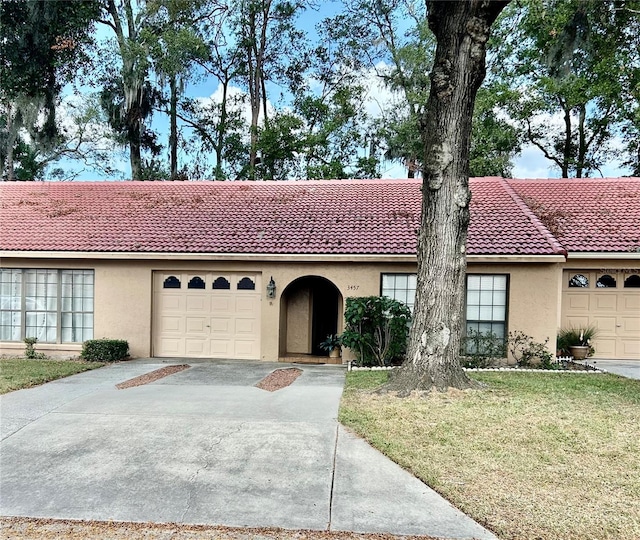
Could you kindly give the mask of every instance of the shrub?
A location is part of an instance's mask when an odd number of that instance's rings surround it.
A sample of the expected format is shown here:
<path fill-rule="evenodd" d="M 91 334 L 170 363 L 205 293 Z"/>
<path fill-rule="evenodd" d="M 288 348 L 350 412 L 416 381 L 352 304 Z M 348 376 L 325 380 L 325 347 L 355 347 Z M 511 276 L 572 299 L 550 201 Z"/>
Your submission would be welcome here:
<path fill-rule="evenodd" d="M 38 339 L 34 337 L 27 337 L 23 340 L 26 346 L 25 349 L 25 358 L 32 360 L 41 360 L 46 359 L 46 355 L 43 353 L 36 352 L 35 347 L 36 342 L 37 343 Z"/>
<path fill-rule="evenodd" d="M 129 346 L 127 341 L 114 339 L 95 339 L 84 341 L 81 358 L 88 361 L 111 362 L 121 360 L 129 356 Z"/>
<path fill-rule="evenodd" d="M 527 367 L 535 365 L 544 369 L 555 369 L 559 366 L 553 362 L 554 355 L 547 348 L 549 340 L 547 337 L 543 343 L 533 341 L 532 337 L 525 334 L 520 330 L 515 332 L 509 332 L 509 336 L 507 342 L 508 348 L 519 367 Z"/>
<path fill-rule="evenodd" d="M 486 367 L 495 361 L 506 357 L 506 344 L 504 338 L 500 338 L 495 334 L 491 332 L 483 333 L 469 329 L 462 342 L 461 361 L 463 366 L 469 368 L 479 368 Z"/>
<path fill-rule="evenodd" d="M 356 353 L 359 362 L 363 365 L 387 365 L 403 361 L 406 352 L 407 340 L 411 315 L 409 308 L 403 303 L 387 297 L 371 296 L 369 297 L 351 297 L 346 299 L 345 319 L 346 327 L 342 335 L 342 344 L 350 348 Z"/>

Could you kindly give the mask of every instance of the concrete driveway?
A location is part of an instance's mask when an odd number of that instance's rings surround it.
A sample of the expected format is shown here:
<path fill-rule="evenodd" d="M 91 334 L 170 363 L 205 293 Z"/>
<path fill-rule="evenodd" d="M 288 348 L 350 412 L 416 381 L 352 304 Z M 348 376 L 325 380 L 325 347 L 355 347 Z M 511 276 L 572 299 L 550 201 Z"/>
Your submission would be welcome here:
<path fill-rule="evenodd" d="M 117 390 L 115 384 L 182 360 L 163 362 L 153 359 L 116 364 L 29 389 L 6 394 L 0 398 L 0 515 L 69 519 L 180 523 L 402 534 L 421 534 L 449 538 L 474 538 L 491 539 L 495 537 L 405 471 L 340 426 L 336 419 L 346 371 L 342 366 L 296 366 L 304 372 L 291 386 L 271 393 L 253 386 L 275 369 L 292 367 L 286 364 L 229 361 L 189 363 L 191 368 L 143 386 Z"/>
<path fill-rule="evenodd" d="M 640 379 L 640 360 L 627 360 L 605 359 L 599 359 L 588 359 L 587 363 L 607 372 L 633 379 Z"/>

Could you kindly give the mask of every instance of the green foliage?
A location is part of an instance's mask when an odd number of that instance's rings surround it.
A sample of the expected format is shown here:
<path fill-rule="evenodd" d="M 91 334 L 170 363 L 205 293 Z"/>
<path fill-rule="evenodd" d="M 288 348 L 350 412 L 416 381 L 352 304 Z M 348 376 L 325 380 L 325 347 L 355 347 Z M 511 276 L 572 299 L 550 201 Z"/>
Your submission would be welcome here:
<path fill-rule="evenodd" d="M 342 336 L 342 344 L 352 349 L 358 355 L 358 362 L 365 366 L 374 365 L 384 366 L 403 361 L 406 350 L 408 333 L 411 316 L 409 308 L 403 303 L 387 297 L 372 296 L 368 297 L 351 297 L 346 299 L 345 320 L 346 326 Z"/>
<path fill-rule="evenodd" d="M 87 60 L 86 46 L 91 40 L 93 22 L 99 15 L 101 3 L 97 0 L 80 0 L 72 2 L 37 0 L 23 1 L 0 1 L 0 27 L 2 31 L 0 45 L 0 175 L 10 180 L 33 180 L 41 176 L 43 167 L 38 156 L 49 152 L 51 148 L 59 145 L 65 134 L 56 117 L 60 93 L 65 84 L 74 81 L 80 63 Z"/>
<path fill-rule="evenodd" d="M 82 351 L 81 358 L 88 361 L 109 362 L 119 361 L 128 357 L 129 353 L 129 346 L 127 341 L 115 339 L 95 339 L 84 341 Z"/>
<path fill-rule="evenodd" d="M 479 332 L 469 329 L 462 342 L 462 349 L 461 353 L 463 366 L 469 368 L 479 368 L 486 367 L 499 359 L 505 358 L 507 353 L 505 340 L 490 332 L 485 333 Z"/>
<path fill-rule="evenodd" d="M 519 367 L 538 367 L 544 369 L 556 369 L 560 366 L 553 362 L 554 356 L 548 349 L 549 337 L 543 343 L 535 342 L 532 337 L 527 335 L 521 331 L 514 332 L 509 332 L 507 343 L 508 348 Z"/>
<path fill-rule="evenodd" d="M 529 142 L 540 149 L 546 158 L 559 169 L 562 176 L 588 176 L 595 172 L 609 159 L 618 156 L 612 139 L 632 123 L 639 106 L 637 87 L 640 70 L 640 19 L 637 15 L 640 4 L 635 0 L 624 2 L 624 8 L 616 0 L 567 0 L 563 1 L 527 0 L 509 5 L 496 30 L 494 39 L 499 45 L 490 78 L 508 87 L 515 94 L 502 109 L 517 123 Z M 561 122 L 549 121 L 553 115 L 562 118 Z"/>
<path fill-rule="evenodd" d="M 36 352 L 35 347 L 36 342 L 37 343 L 38 339 L 34 337 L 27 337 L 23 340 L 26 346 L 25 349 L 25 358 L 32 360 L 42 360 L 46 358 L 46 355 L 43 353 Z"/>
<path fill-rule="evenodd" d="M 472 133 L 470 153 L 470 176 L 495 176 L 510 177 L 512 173 L 512 163 L 515 156 L 520 152 L 521 138 L 519 131 L 500 114 L 500 110 L 509 100 L 514 98 L 513 92 L 497 84 L 480 87 L 477 95 L 474 110 L 474 120 L 472 126 Z"/>

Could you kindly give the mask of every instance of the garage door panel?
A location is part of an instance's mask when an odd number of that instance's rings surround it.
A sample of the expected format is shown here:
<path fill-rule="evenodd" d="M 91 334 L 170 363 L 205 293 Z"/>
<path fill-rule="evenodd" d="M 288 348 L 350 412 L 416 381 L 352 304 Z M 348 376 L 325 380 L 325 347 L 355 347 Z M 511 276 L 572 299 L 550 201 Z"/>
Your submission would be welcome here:
<path fill-rule="evenodd" d="M 210 340 L 210 350 L 212 358 L 233 358 L 232 347 L 232 342 L 228 340 Z"/>
<path fill-rule="evenodd" d="M 216 313 L 229 314 L 233 312 L 233 299 L 228 295 L 217 295 L 212 297 L 211 310 Z"/>
<path fill-rule="evenodd" d="M 239 318 L 235 320 L 234 330 L 238 334 L 253 335 L 257 332 L 256 321 L 253 319 L 245 319 Z"/>
<path fill-rule="evenodd" d="M 635 312 L 637 316 L 640 316 L 640 294 L 636 291 L 631 292 L 625 289 L 625 294 L 621 298 L 621 309 L 624 311 L 628 311 Z"/>
<path fill-rule="evenodd" d="M 617 326 L 617 318 L 614 316 L 604 317 L 606 316 L 593 316 L 592 319 L 592 324 L 596 326 L 598 330 L 599 335 L 615 335 Z"/>
<path fill-rule="evenodd" d="M 622 352 L 627 358 L 631 358 L 640 359 L 640 339 L 631 339 L 627 340 L 622 340 Z"/>
<path fill-rule="evenodd" d="M 566 301 L 569 309 L 574 310 L 589 310 L 589 302 L 590 298 L 587 294 L 581 293 L 576 293 L 572 294 L 570 293 L 566 295 Z"/>
<path fill-rule="evenodd" d="M 188 316 L 190 317 L 186 317 L 186 333 L 191 334 L 201 334 L 208 333 L 208 319 L 203 317 L 192 317 Z"/>
<path fill-rule="evenodd" d="M 615 357 L 616 353 L 617 338 L 608 338 L 610 339 L 603 338 L 599 338 L 594 341 L 593 346 L 597 352 L 597 356 L 604 357 Z"/>
<path fill-rule="evenodd" d="M 160 347 L 166 356 L 182 356 L 182 351 L 184 351 L 184 339 L 180 338 L 163 338 L 160 342 Z"/>
<path fill-rule="evenodd" d="M 187 356 L 201 357 L 206 356 L 206 349 L 207 339 L 201 339 L 185 338 L 185 352 Z"/>
<path fill-rule="evenodd" d="M 164 295 L 160 297 L 159 308 L 161 312 L 172 311 L 184 311 L 184 306 L 185 302 L 183 297 L 176 295 Z"/>
<path fill-rule="evenodd" d="M 202 289 L 188 289 L 187 284 L 194 273 L 166 272 L 157 272 L 154 277 L 154 314 L 153 329 L 154 355 L 159 356 L 171 356 L 260 359 L 260 331 L 261 295 L 254 290 L 237 290 L 234 285 L 248 274 L 219 273 L 213 272 L 198 274 L 206 288 Z M 221 275 L 231 283 L 231 289 L 213 289 L 213 285 Z M 258 275 L 248 275 L 258 288 L 260 283 Z M 179 280 L 181 288 L 175 287 Z M 165 283 L 173 286 L 165 288 Z"/>
<path fill-rule="evenodd" d="M 184 320 L 182 317 L 170 316 L 165 316 L 160 318 L 160 323 L 159 327 L 161 333 L 184 333 Z"/>
<path fill-rule="evenodd" d="M 218 318 L 211 318 L 211 329 L 214 334 L 222 334 L 229 337 L 232 333 L 232 320 L 227 318 L 228 319 Z"/>
<path fill-rule="evenodd" d="M 590 325 L 589 324 L 589 315 L 581 315 L 579 316 L 568 316 L 567 318 L 568 326 L 576 328 Z"/>
<path fill-rule="evenodd" d="M 256 300 L 256 295 L 240 297 L 239 295 L 236 299 L 235 306 L 236 313 L 240 314 L 245 313 L 253 314 L 255 312 L 257 303 Z"/>
<path fill-rule="evenodd" d="M 640 336 L 640 317 L 621 317 L 622 323 L 622 328 L 624 332 L 630 333 L 636 336 Z"/>
<path fill-rule="evenodd" d="M 186 303 L 185 310 L 190 313 L 198 312 L 203 313 L 208 313 L 210 310 L 210 304 L 209 300 L 206 296 L 202 294 L 196 295 L 188 295 L 186 298 Z"/>
<path fill-rule="evenodd" d="M 593 302 L 593 309 L 602 312 L 602 311 L 609 312 L 615 312 L 617 309 L 617 295 L 613 294 L 606 294 L 598 292 L 594 293 Z"/>
<path fill-rule="evenodd" d="M 239 340 L 235 340 L 235 356 L 243 358 L 252 358 L 255 354 L 255 343 L 253 340 L 247 341 Z"/>

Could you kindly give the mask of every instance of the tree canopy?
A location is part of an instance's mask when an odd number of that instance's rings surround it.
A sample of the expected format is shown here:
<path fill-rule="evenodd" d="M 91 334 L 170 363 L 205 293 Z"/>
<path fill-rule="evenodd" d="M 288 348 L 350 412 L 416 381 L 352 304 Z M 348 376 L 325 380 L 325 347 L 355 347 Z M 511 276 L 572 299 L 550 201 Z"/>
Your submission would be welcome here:
<path fill-rule="evenodd" d="M 404 176 L 420 176 L 426 165 L 423 160 L 424 131 L 436 42 L 424 3 L 411 0 L 344 0 L 326 7 L 302 0 L 82 0 L 6 0 L 0 4 L 3 33 L 0 87 L 0 162 L 3 179 L 73 179 L 81 166 L 99 176 L 113 177 L 118 160 L 121 177 L 140 179 L 260 179 L 372 177 L 391 169 Z M 555 175 L 580 177 L 599 174 L 608 163 L 627 173 L 640 173 L 640 0 L 520 0 L 502 11 L 488 45 L 487 76 L 475 103 L 469 160 L 471 175 L 511 175 L 519 153 L 526 147 L 537 148 Z"/>

